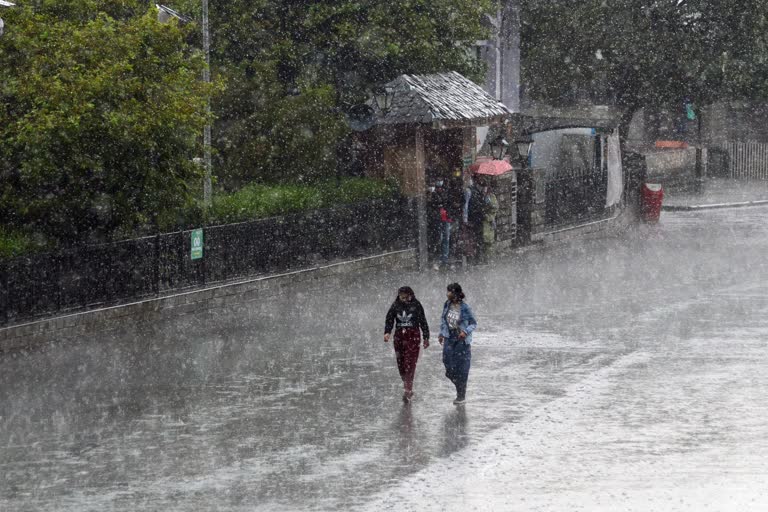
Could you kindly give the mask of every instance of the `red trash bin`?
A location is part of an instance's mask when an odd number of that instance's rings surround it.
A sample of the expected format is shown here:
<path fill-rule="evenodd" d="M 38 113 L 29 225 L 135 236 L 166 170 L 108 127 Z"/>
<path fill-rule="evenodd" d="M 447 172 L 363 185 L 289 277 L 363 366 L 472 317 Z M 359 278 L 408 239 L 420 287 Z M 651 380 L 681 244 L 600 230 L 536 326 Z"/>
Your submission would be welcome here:
<path fill-rule="evenodd" d="M 657 184 L 643 183 L 641 191 L 641 212 L 642 220 L 648 223 L 656 223 L 659 221 L 663 199 L 664 192 L 661 184 Z"/>

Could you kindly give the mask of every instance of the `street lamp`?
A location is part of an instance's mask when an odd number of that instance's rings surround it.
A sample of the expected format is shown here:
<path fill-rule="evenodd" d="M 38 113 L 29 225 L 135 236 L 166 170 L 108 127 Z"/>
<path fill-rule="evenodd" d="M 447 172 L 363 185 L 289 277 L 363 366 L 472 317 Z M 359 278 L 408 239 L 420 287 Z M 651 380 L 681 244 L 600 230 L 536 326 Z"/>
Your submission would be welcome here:
<path fill-rule="evenodd" d="M 517 147 L 518 153 L 523 162 L 527 163 L 532 147 L 534 141 L 530 135 L 526 131 L 517 137 L 515 141 Z"/>
<path fill-rule="evenodd" d="M 158 11 L 158 21 L 161 23 L 167 23 L 170 19 L 174 18 L 178 20 L 182 23 L 188 23 L 194 20 L 165 5 L 159 4 L 155 4 Z"/>
<path fill-rule="evenodd" d="M 494 159 L 501 160 L 504 156 L 508 149 L 509 144 L 503 136 L 500 135 L 492 141 L 489 144 L 491 155 Z"/>
<path fill-rule="evenodd" d="M 14 3 L 4 0 L 0 0 L 0 7 L 14 7 L 15 5 Z M 4 22 L 2 18 L 0 18 L 0 36 L 2 36 L 4 32 Z"/>
<path fill-rule="evenodd" d="M 389 86 L 385 86 L 377 89 L 374 93 L 374 99 L 378 107 L 381 112 L 386 114 L 391 108 L 395 93 L 393 88 Z"/>

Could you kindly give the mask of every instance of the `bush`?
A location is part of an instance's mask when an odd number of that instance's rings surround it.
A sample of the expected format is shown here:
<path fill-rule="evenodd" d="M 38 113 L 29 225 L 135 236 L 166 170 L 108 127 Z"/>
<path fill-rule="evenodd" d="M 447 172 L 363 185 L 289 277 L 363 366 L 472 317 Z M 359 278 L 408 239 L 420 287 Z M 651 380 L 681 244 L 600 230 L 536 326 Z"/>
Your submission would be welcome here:
<path fill-rule="evenodd" d="M 359 202 L 374 199 L 390 198 L 395 196 L 397 187 L 392 183 L 364 178 L 343 178 L 330 180 L 311 185 L 275 185 L 251 184 L 230 195 L 214 195 L 213 205 L 207 216 L 201 204 L 195 203 L 183 209 L 169 209 L 157 218 L 160 233 L 209 225 L 239 222 L 282 215 L 297 212 Z M 28 234 L 0 226 L 0 260 L 49 249 L 57 245 L 55 240 L 46 241 L 42 234 Z M 111 240 L 129 239 L 156 233 L 155 229 L 148 225 L 144 231 L 115 231 Z"/>
<path fill-rule="evenodd" d="M 0 259 L 8 259 L 42 249 L 42 244 L 33 240 L 30 236 L 0 227 Z"/>
<path fill-rule="evenodd" d="M 0 175 L 0 214 L 16 220 L 15 228 L 35 230 L 63 243 L 97 237 L 107 239 L 141 230 L 163 212 L 185 208 L 191 199 L 191 184 L 202 182 L 203 168 L 192 161 L 202 151 L 199 134 L 210 118 L 205 101 L 223 85 L 215 79 L 211 85 L 199 79 L 206 62 L 202 53 L 185 42 L 193 27 L 158 23 L 155 11 L 147 11 L 146 2 L 135 0 L 80 2 L 22 2 L 28 5 L 2 11 L 13 28 L 0 39 Z"/>
<path fill-rule="evenodd" d="M 237 222 L 282 215 L 294 212 L 331 207 L 338 204 L 347 204 L 372 199 L 392 197 L 396 191 L 390 183 L 362 178 L 345 178 L 340 181 L 330 180 L 314 185 L 269 185 L 255 184 L 249 185 L 232 194 L 214 197 L 209 223 L 224 223 Z"/>
<path fill-rule="evenodd" d="M 325 206 L 331 206 L 338 203 L 345 204 L 358 202 L 369 199 L 387 198 L 393 196 L 397 189 L 396 184 L 382 181 L 363 178 L 345 178 L 340 181 L 336 180 L 331 180 L 323 183 L 318 187 L 324 198 Z"/>

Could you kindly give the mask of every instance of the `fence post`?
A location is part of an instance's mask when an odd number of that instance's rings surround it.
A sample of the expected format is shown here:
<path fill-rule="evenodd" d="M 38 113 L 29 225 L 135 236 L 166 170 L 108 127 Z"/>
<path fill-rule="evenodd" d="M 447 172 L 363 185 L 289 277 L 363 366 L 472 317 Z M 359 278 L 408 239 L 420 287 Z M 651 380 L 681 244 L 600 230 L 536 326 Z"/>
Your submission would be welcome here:
<path fill-rule="evenodd" d="M 160 234 L 158 230 L 154 238 L 154 261 L 153 268 L 154 272 L 153 279 L 153 290 L 156 296 L 159 296 L 160 290 Z"/>
<path fill-rule="evenodd" d="M 530 242 L 531 236 L 533 205 L 533 182 L 531 169 L 524 167 L 517 171 L 517 186 L 516 217 L 517 230 L 516 233 L 516 242 L 521 244 Z"/>
<path fill-rule="evenodd" d="M 89 287 L 84 285 L 84 280 L 83 275 L 84 267 L 83 262 L 85 259 L 82 254 L 86 250 L 87 246 L 83 245 L 77 245 L 75 248 L 75 263 L 72 267 L 78 269 L 77 277 L 79 296 L 80 294 L 80 305 L 84 310 L 88 304 L 88 298 L 87 291 Z"/>
<path fill-rule="evenodd" d="M 2 325 L 8 325 L 8 311 L 10 306 L 10 302 L 8 268 L 7 264 L 3 263 L 0 267 L 0 281 L 3 285 L 3 292 L 0 298 L 1 302 L 0 303 L 0 307 L 2 307 L 3 314 L 2 318 L 3 322 Z"/>
<path fill-rule="evenodd" d="M 63 291 L 62 274 L 62 263 L 64 256 L 60 251 L 56 258 L 56 271 L 57 293 L 57 300 L 56 304 L 57 312 L 60 312 L 62 308 L 62 295 Z"/>
<path fill-rule="evenodd" d="M 418 265 L 419 270 L 426 270 L 428 265 L 427 228 L 427 223 L 426 200 L 425 195 L 421 194 L 414 198 L 417 218 L 417 227 L 418 231 L 417 238 L 417 243 Z"/>
<path fill-rule="evenodd" d="M 695 147 L 695 192 L 701 192 L 703 188 L 703 182 L 704 180 L 703 169 L 702 146 L 700 144 Z"/>
<path fill-rule="evenodd" d="M 206 231 L 205 226 L 203 229 L 204 236 L 203 237 L 203 256 L 201 260 L 202 268 L 203 286 L 205 286 L 207 282 L 207 274 L 208 268 L 206 260 L 207 260 L 208 247 L 207 246 L 209 235 Z"/>

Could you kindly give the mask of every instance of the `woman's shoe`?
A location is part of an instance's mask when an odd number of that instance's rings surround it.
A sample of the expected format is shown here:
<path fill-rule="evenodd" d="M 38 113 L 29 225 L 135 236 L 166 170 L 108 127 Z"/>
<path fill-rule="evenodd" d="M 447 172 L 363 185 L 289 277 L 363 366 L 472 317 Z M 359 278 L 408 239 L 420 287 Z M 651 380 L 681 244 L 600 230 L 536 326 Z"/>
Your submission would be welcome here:
<path fill-rule="evenodd" d="M 464 398 L 457 397 L 453 402 L 454 405 L 463 405 L 466 403 L 466 399 Z"/>

